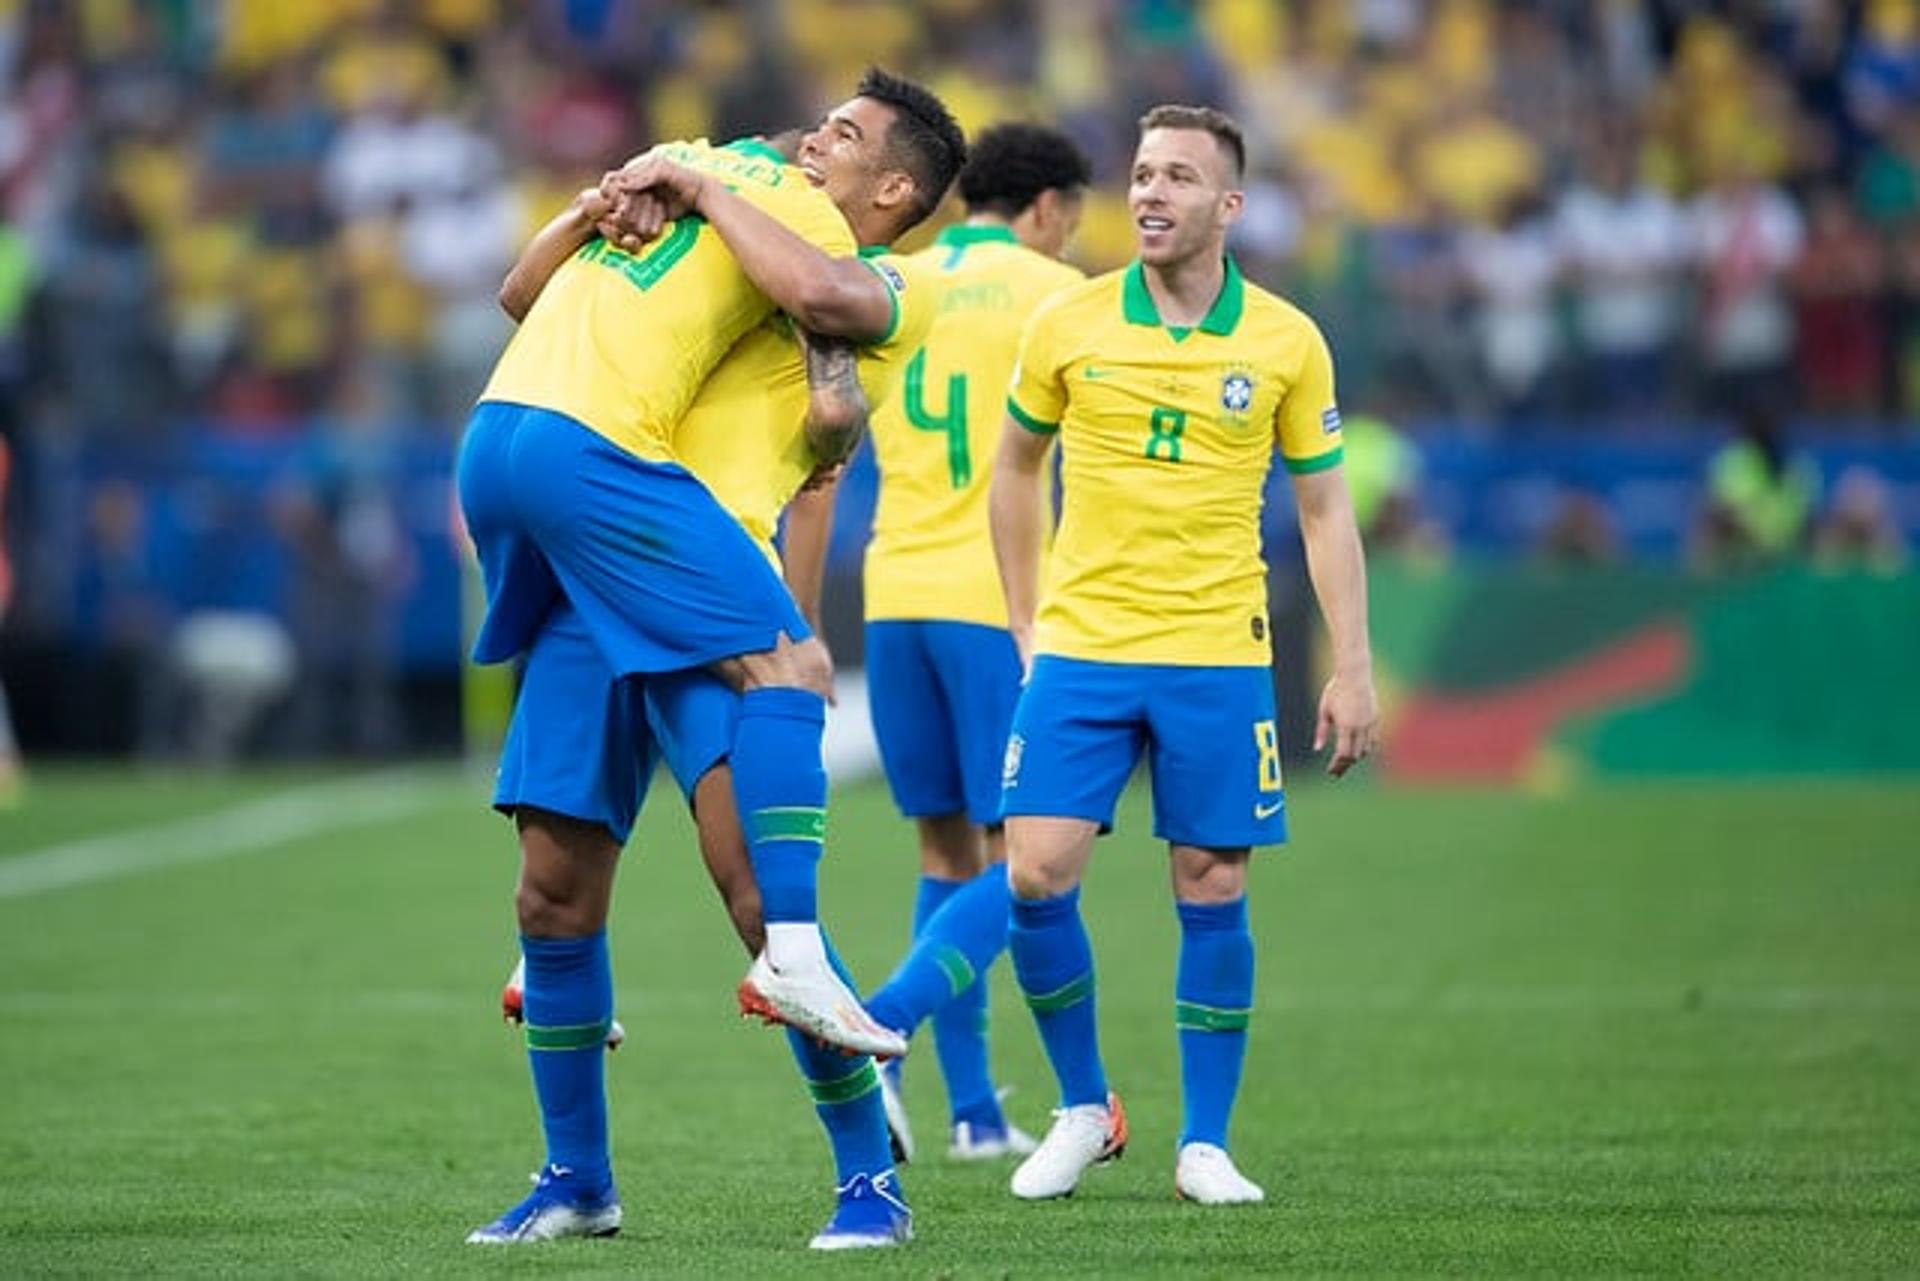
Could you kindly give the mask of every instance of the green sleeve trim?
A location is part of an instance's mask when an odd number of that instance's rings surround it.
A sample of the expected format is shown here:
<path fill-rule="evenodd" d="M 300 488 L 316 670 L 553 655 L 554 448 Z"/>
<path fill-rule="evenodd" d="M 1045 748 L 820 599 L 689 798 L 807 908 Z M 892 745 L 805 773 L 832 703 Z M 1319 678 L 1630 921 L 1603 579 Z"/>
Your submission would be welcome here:
<path fill-rule="evenodd" d="M 610 1030 L 610 1021 L 601 1021 L 596 1023 L 558 1027 L 538 1027 L 528 1024 L 525 1028 L 526 1044 L 531 1051 L 573 1051 L 603 1047 Z"/>
<path fill-rule="evenodd" d="M 1288 472 L 1296 475 L 1309 474 L 1327 470 L 1343 462 L 1344 447 L 1340 446 L 1324 454 L 1305 459 L 1283 458 L 1285 467 Z"/>
<path fill-rule="evenodd" d="M 891 307 L 889 323 L 883 334 L 867 341 L 866 345 L 880 345 L 891 341 L 899 329 L 902 316 L 902 305 L 900 291 L 889 277 L 887 268 L 875 261 L 863 249 L 857 260 L 874 273 L 886 291 Z"/>
<path fill-rule="evenodd" d="M 1026 413 L 1010 395 L 1007 402 L 1007 411 L 1023 428 L 1035 434 L 1048 435 L 1056 433 L 1059 425 L 1055 423 L 1046 423 Z"/>
<path fill-rule="evenodd" d="M 1185 1001 L 1176 1003 L 1175 1020 L 1177 1029 L 1216 1032 L 1241 1032 L 1247 1029 L 1250 1019 L 1250 1009 L 1225 1009 Z"/>

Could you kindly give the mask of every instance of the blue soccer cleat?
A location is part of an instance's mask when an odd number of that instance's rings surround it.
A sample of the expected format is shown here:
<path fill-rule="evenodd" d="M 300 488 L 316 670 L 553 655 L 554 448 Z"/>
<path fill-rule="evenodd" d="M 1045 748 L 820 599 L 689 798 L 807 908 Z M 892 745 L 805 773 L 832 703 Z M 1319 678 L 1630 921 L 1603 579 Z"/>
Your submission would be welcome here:
<path fill-rule="evenodd" d="M 912 1234 L 912 1213 L 902 1196 L 895 1171 L 888 1170 L 873 1178 L 859 1173 L 838 1189 L 838 1205 L 832 1218 L 823 1230 L 810 1241 L 810 1248 L 817 1250 L 838 1250 L 891 1247 L 910 1241 Z"/>
<path fill-rule="evenodd" d="M 571 1237 L 603 1237 L 615 1235 L 622 1225 L 622 1207 L 612 1185 L 597 1194 L 586 1194 L 573 1183 L 572 1170 L 551 1164 L 535 1176 L 535 1191 L 492 1223 L 471 1232 L 465 1240 L 470 1244 L 500 1245 L 529 1243 Z"/>

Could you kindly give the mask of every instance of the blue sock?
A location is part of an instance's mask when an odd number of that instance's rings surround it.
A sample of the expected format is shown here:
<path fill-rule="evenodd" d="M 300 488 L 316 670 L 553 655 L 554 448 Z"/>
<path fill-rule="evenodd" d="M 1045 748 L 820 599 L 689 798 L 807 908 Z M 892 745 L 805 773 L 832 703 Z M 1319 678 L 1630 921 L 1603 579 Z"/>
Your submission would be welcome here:
<path fill-rule="evenodd" d="M 1009 948 L 1018 982 L 1035 1017 L 1046 1052 L 1061 1086 L 1061 1106 L 1107 1103 L 1108 1088 L 1099 1054 L 1095 1014 L 1093 963 L 1090 946 L 1078 909 L 1078 888 L 1061 896 L 1037 899 L 1012 898 Z"/>
<path fill-rule="evenodd" d="M 870 1057 L 850 1057 L 836 1049 L 826 1048 L 814 1039 L 789 1029 L 786 1037 L 815 1105 L 816 1113 L 828 1135 L 836 1167 L 836 1181 L 841 1186 L 858 1173 L 874 1177 L 893 1169 L 890 1138 L 878 1084 L 876 1065 Z M 829 962 L 851 990 L 859 990 L 828 938 L 825 942 Z"/>
<path fill-rule="evenodd" d="M 923 876 L 916 915 L 916 944 L 894 974 L 866 1005 L 882 1024 L 910 1033 L 929 1016 L 933 1021 L 937 1053 L 949 1094 L 952 1122 L 967 1121 L 984 1128 L 1002 1128 L 1004 1121 L 988 1065 L 986 972 L 1007 944 L 1010 893 L 1003 864 L 961 884 Z"/>
<path fill-rule="evenodd" d="M 606 1093 L 604 1078 L 605 1043 L 613 1008 L 612 980 L 605 931 L 585 937 L 557 939 L 521 937 L 525 965 L 524 998 L 525 1032 L 535 1091 L 541 1112 L 549 1164 L 570 1169 L 585 1194 L 596 1194 L 611 1186 Z"/>
<path fill-rule="evenodd" d="M 817 921 L 817 870 L 824 842 L 827 783 L 821 755 L 825 700 L 812 692 L 791 688 L 761 688 L 744 693 L 731 760 L 737 803 L 762 899 L 764 920 L 769 924 Z"/>
<path fill-rule="evenodd" d="M 1176 983 L 1176 1022 L 1181 1057 L 1184 1122 L 1180 1143 L 1203 1142 L 1225 1147 L 1228 1124 L 1243 1069 L 1254 981 L 1254 951 L 1247 918 L 1246 898 L 1223 904 L 1176 904 L 1182 933 Z"/>

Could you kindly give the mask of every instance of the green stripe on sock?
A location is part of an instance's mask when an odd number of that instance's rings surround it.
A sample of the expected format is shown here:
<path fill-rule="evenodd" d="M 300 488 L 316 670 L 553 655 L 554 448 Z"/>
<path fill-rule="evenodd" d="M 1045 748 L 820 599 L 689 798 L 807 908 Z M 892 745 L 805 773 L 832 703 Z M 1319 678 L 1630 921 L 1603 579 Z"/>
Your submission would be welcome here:
<path fill-rule="evenodd" d="M 529 1049 L 539 1051 L 571 1051 L 603 1046 L 610 1030 L 610 1020 L 604 1020 L 596 1023 L 562 1027 L 537 1027 L 530 1024 L 525 1027 L 526 1042 Z"/>
<path fill-rule="evenodd" d="M 879 1087 L 879 1079 L 873 1060 L 867 1059 L 849 1075 L 832 1081 L 808 1081 L 808 1088 L 815 1104 L 827 1106 L 843 1104 L 861 1097 Z"/>
<path fill-rule="evenodd" d="M 952 994 L 957 996 L 971 985 L 976 976 L 974 968 L 963 952 L 951 946 L 941 948 L 935 953 L 934 960 L 948 980 Z"/>
<path fill-rule="evenodd" d="M 748 817 L 750 839 L 756 842 L 783 840 L 823 843 L 826 829 L 826 811 L 821 807 L 770 807 L 753 811 Z"/>
<path fill-rule="evenodd" d="M 1177 1002 L 1175 1012 L 1176 1027 L 1185 1030 L 1232 1032 L 1246 1031 L 1250 1020 L 1250 1009 L 1225 1009 L 1188 1002 Z"/>
<path fill-rule="evenodd" d="M 1052 992 L 1041 994 L 1026 993 L 1026 1001 L 1033 1011 L 1040 1014 L 1053 1013 L 1070 1007 L 1089 997 L 1093 989 L 1093 975 L 1089 971 Z"/>

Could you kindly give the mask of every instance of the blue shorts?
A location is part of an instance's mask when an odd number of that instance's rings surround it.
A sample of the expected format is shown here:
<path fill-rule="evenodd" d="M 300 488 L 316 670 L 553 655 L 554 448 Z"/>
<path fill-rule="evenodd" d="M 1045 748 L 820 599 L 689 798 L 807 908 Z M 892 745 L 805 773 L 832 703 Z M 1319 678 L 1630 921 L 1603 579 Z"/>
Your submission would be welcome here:
<path fill-rule="evenodd" d="M 679 466 L 640 460 L 563 414 L 504 402 L 482 402 L 470 416 L 459 456 L 457 482 L 462 509 L 481 562 L 488 606 L 472 654 L 481 663 L 505 661 L 529 649 L 548 612 L 564 597 L 576 609 L 609 668 L 617 675 L 684 670 L 742 654 L 772 650 L 781 632 L 798 642 L 811 634 L 778 573 L 743 528 L 698 480 Z"/>
<path fill-rule="evenodd" d="M 865 645 L 871 716 L 883 766 L 897 808 L 909 818 L 932 818 L 963 812 L 976 824 L 995 825 L 1001 818 L 1001 770 L 1019 689 L 1020 661 L 1010 634 L 1004 629 L 956 621 L 891 620 L 867 623 Z"/>
<path fill-rule="evenodd" d="M 655 755 L 638 680 L 617 677 L 608 666 L 577 612 L 563 601 L 549 611 L 528 652 L 520 688 L 500 760 L 493 805 L 507 814 L 523 805 L 605 825 L 621 845 L 627 842 L 645 794 Z"/>
<path fill-rule="evenodd" d="M 741 706 L 741 697 L 729 685 L 705 670 L 694 670 L 643 677 L 645 714 L 659 756 L 689 801 L 701 777 L 731 754 Z"/>
<path fill-rule="evenodd" d="M 1117 801 L 1144 749 L 1148 757 L 1157 837 L 1173 843 L 1223 850 L 1284 843 L 1286 828 L 1272 675 L 1265 667 L 1204 667 L 1102 663 L 1044 655 L 1037 658 L 1017 708 L 1004 764 L 1005 815 L 1081 818 L 1110 827 Z"/>

